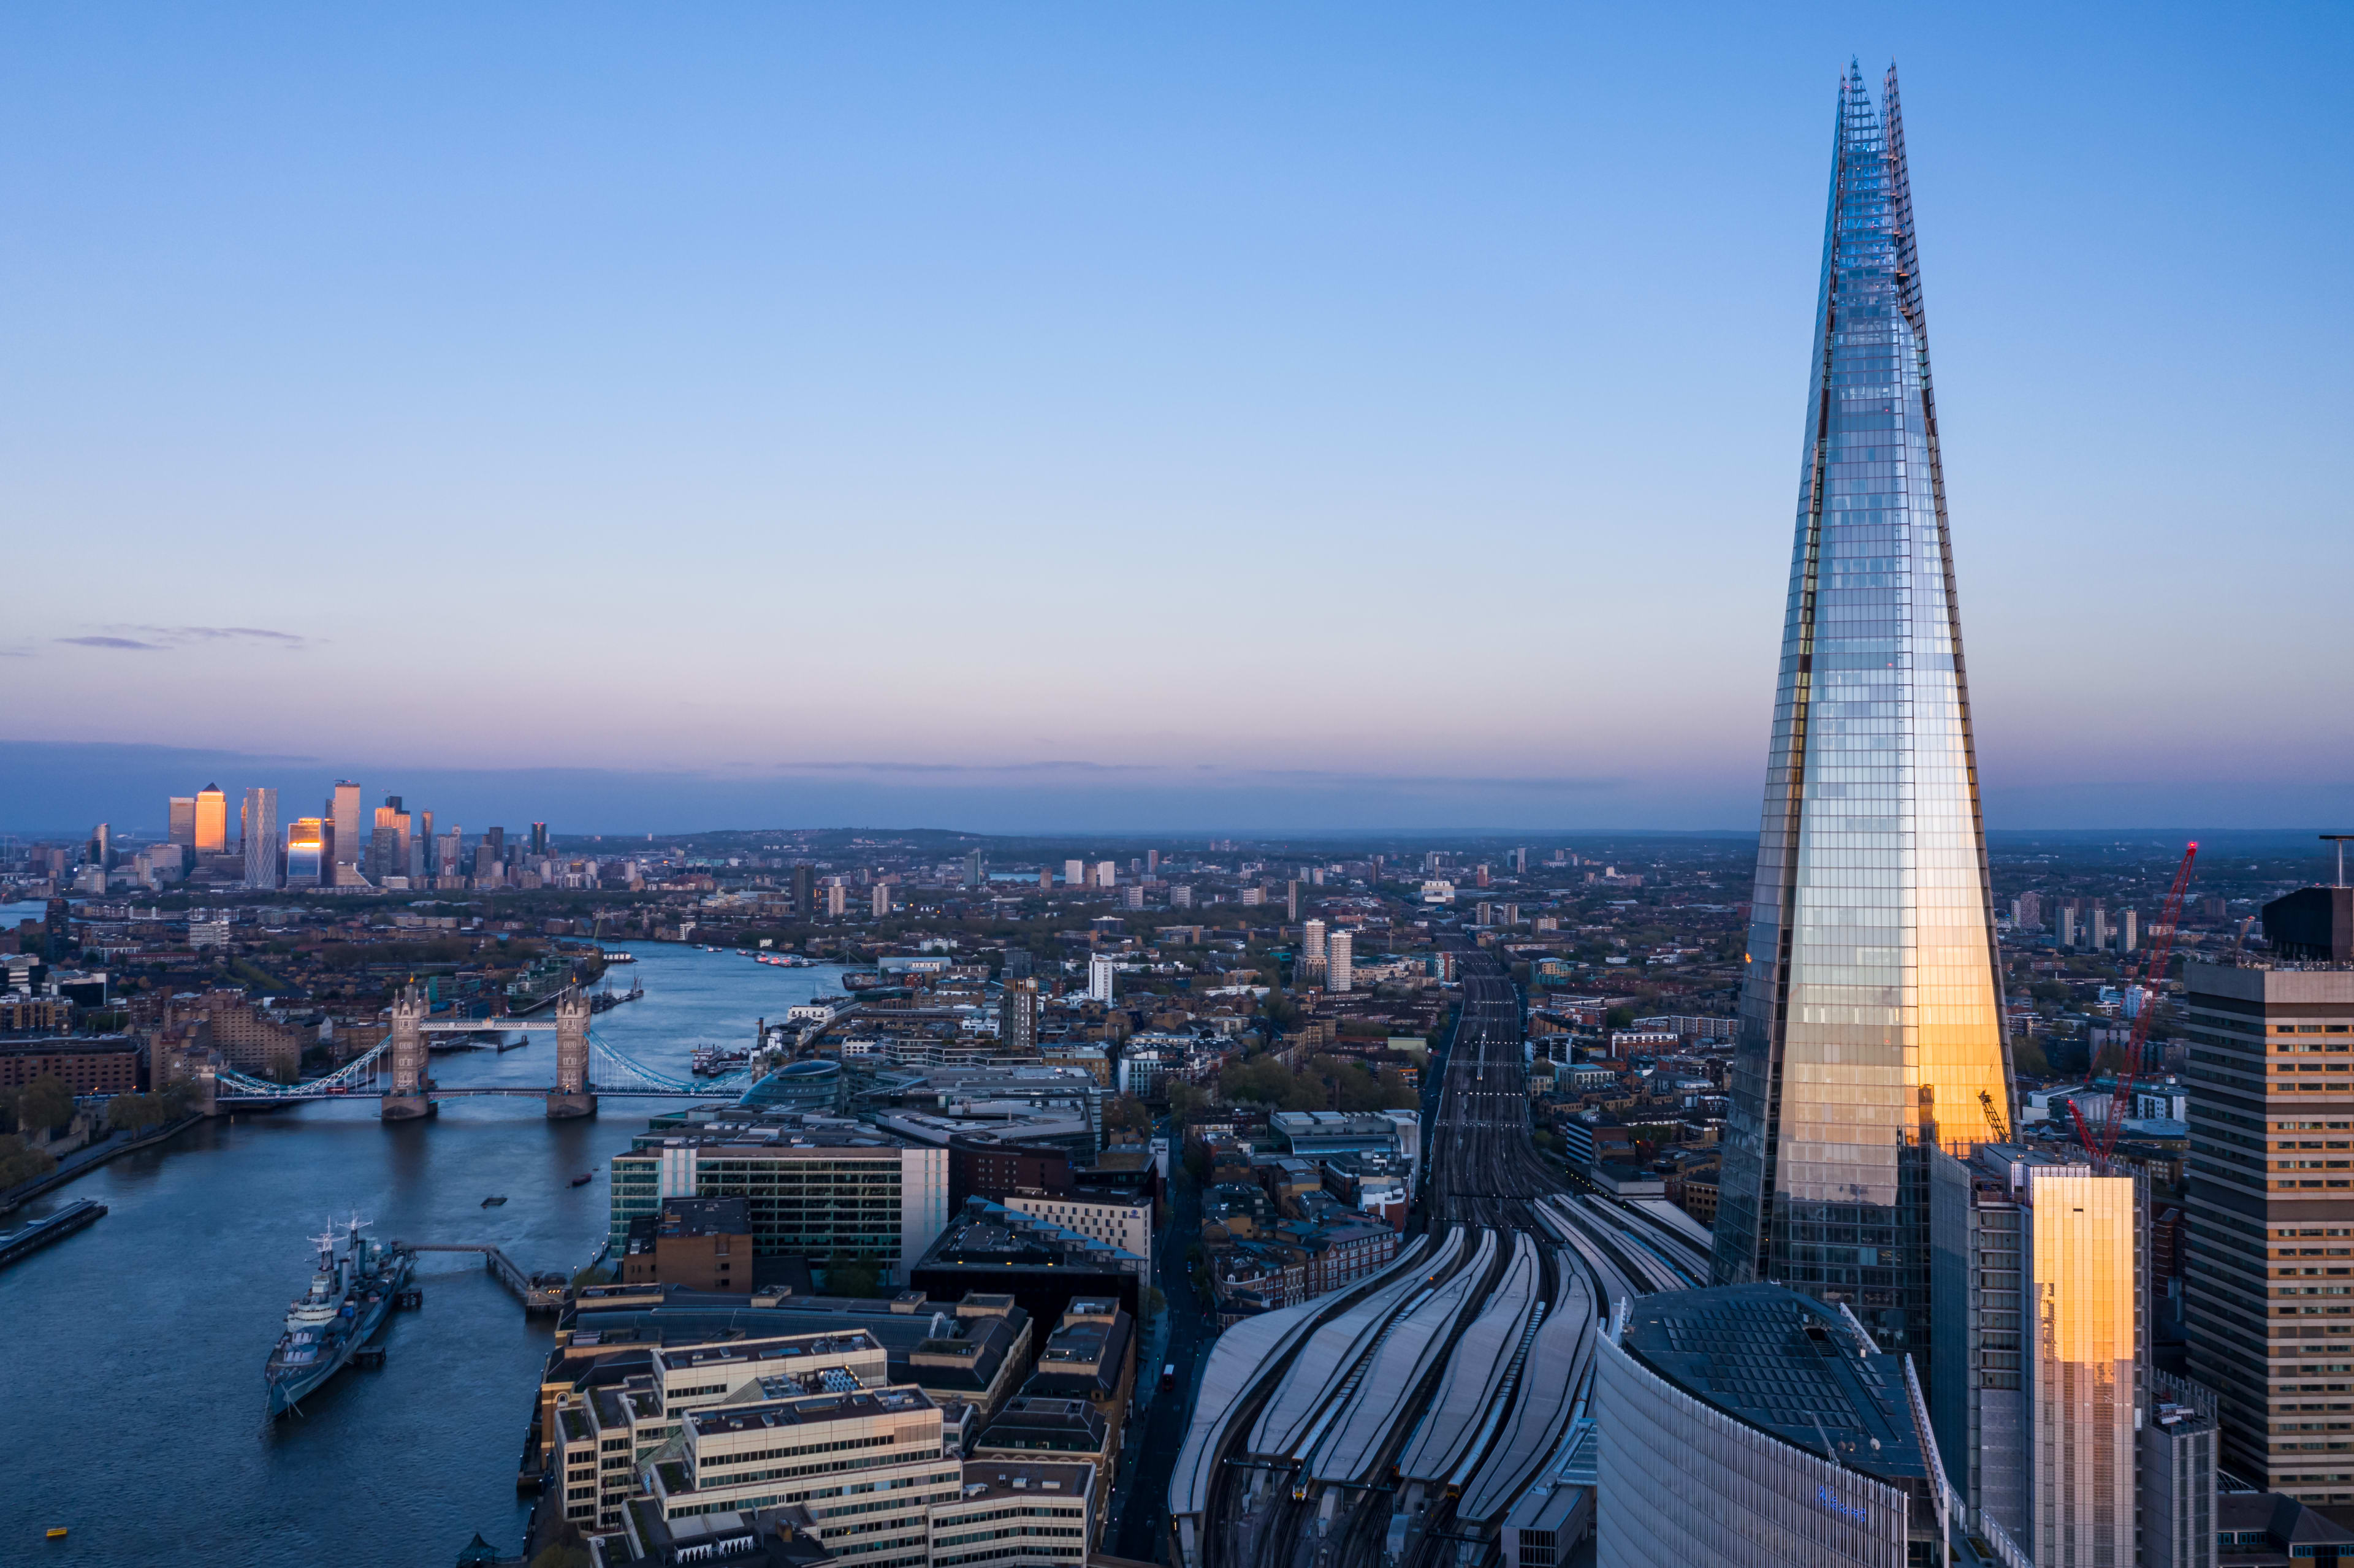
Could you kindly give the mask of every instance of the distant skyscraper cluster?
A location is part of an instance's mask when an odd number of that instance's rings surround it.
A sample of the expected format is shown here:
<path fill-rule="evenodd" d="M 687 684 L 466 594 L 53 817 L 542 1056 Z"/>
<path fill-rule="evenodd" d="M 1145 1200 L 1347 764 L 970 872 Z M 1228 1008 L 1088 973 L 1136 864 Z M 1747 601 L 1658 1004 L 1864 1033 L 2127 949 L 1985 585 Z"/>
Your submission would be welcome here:
<path fill-rule="evenodd" d="M 129 854 L 118 848 L 111 823 L 95 827 L 74 886 L 88 893 L 122 883 L 155 890 L 197 872 L 212 886 L 233 881 L 250 890 L 303 889 L 399 890 L 597 885 L 638 879 L 637 862 L 569 861 L 556 853 L 546 821 L 531 823 L 526 836 L 511 843 L 503 828 L 489 828 L 470 843 L 461 825 L 437 822 L 433 811 L 411 810 L 400 795 L 387 795 L 375 807 L 365 805 L 361 783 L 341 779 L 326 794 L 316 815 L 283 816 L 279 789 L 260 785 L 241 791 L 232 832 L 228 792 L 213 783 L 191 795 L 167 798 L 164 839 Z"/>

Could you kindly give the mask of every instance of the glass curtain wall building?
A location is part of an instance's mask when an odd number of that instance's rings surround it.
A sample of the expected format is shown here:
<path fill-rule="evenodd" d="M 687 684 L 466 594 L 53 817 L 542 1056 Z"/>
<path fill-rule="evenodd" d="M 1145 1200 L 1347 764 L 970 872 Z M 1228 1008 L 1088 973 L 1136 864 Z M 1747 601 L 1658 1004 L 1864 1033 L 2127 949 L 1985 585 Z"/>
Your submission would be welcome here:
<path fill-rule="evenodd" d="M 1879 107 L 1853 66 L 1841 84 L 1795 543 L 1774 719 L 1714 1257 L 1718 1283 L 1771 1279 L 1851 1308 L 1884 1347 L 1928 1363 L 1927 1148 L 1967 1154 L 2011 1114 L 1991 909 L 1896 79 L 1892 67 Z"/>

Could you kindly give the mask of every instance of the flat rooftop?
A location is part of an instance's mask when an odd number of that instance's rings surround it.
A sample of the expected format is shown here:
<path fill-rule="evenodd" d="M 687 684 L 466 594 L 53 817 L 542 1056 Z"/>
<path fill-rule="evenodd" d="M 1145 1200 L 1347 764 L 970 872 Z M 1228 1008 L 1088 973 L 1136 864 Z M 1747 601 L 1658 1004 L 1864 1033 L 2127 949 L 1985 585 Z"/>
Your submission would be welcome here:
<path fill-rule="evenodd" d="M 831 1421 L 923 1411 L 937 1408 L 922 1391 L 910 1387 L 893 1387 L 877 1390 L 823 1393 L 686 1414 L 689 1432 L 699 1437 L 784 1428 Z"/>
<path fill-rule="evenodd" d="M 825 1333 L 769 1339 L 748 1339 L 661 1353 L 656 1359 L 664 1370 L 682 1371 L 762 1360 L 811 1356 L 883 1352 L 884 1347 L 873 1335 L 862 1330 L 844 1333 Z"/>
<path fill-rule="evenodd" d="M 1094 1467 L 1088 1464 L 1043 1463 L 998 1459 L 969 1461 L 962 1466 L 963 1491 L 960 1502 L 973 1503 L 1041 1493 L 1084 1494 L 1091 1482 Z"/>

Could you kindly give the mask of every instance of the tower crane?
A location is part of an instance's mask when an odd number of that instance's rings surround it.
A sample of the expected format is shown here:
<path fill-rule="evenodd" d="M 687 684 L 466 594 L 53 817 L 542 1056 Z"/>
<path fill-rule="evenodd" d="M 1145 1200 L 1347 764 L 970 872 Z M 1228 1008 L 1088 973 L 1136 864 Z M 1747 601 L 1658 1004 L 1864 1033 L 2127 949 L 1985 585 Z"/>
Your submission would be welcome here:
<path fill-rule="evenodd" d="M 2140 1069 L 2145 1045 L 2169 962 L 2183 901 L 2192 873 L 2198 844 L 2195 841 L 2189 842 L 2167 895 L 2159 922 L 2152 929 L 2148 960 L 2142 982 L 2143 998 L 2133 1024 L 2123 1066 L 2117 1075 L 2106 1111 L 2096 1128 L 2091 1126 L 2073 1098 L 2068 1103 L 2081 1140 L 2090 1153 L 2095 1170 L 2105 1174 L 2119 1135 L 2130 1111 L 2132 1089 Z"/>

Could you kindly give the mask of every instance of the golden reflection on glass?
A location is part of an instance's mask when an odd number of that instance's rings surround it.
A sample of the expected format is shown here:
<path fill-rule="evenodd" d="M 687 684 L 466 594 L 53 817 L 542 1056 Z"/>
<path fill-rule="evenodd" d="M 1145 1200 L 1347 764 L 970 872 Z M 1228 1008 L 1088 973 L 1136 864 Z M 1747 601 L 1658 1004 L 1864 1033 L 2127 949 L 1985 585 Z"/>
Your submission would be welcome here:
<path fill-rule="evenodd" d="M 1889 1349 L 1925 1348 L 1927 1303 L 1917 1250 L 1925 1224 L 1925 1181 L 1908 1152 L 1932 1141 L 1960 1156 L 1995 1138 L 1994 1122 L 2011 1114 L 1972 740 L 1901 122 L 1893 69 L 1879 107 L 1856 71 L 1844 82 L 1818 318 L 1816 359 L 1767 776 L 1717 1234 L 1715 1276 L 1721 1283 L 1768 1277 L 1849 1304 Z"/>
<path fill-rule="evenodd" d="M 2127 1568 L 2133 1560 L 2137 1204 L 2135 1177 L 2094 1175 L 2085 1166 L 2031 1167 L 2027 1189 L 2031 1216 L 2029 1253 L 2036 1340 L 2031 1366 L 2033 1552 L 2038 1562 L 2076 1563 L 2082 1568 Z"/>

